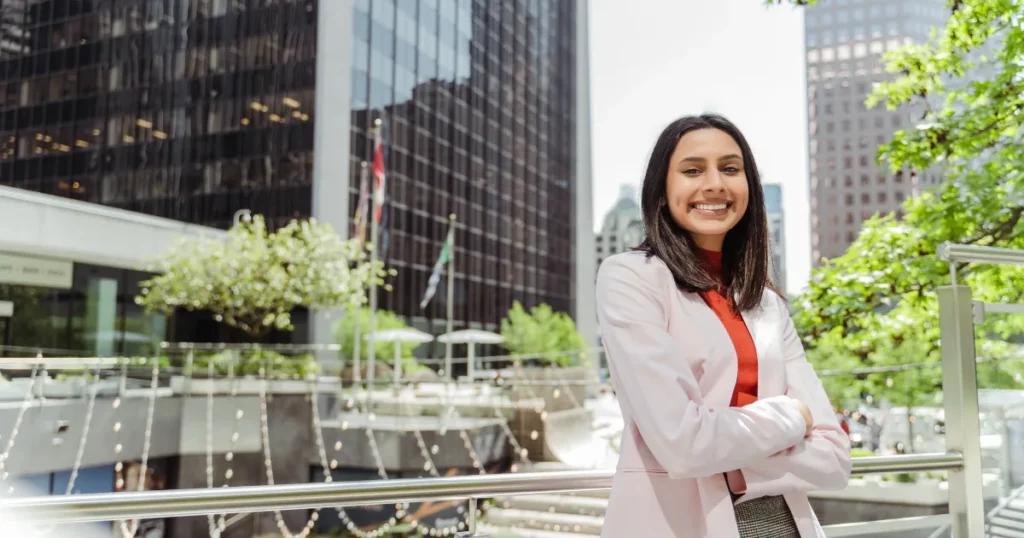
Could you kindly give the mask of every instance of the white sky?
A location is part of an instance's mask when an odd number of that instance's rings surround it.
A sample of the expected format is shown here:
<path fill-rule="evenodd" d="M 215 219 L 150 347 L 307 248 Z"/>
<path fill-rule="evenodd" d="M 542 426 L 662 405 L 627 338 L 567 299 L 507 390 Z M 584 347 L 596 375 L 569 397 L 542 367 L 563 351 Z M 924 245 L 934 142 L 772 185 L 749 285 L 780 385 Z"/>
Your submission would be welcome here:
<path fill-rule="evenodd" d="M 805 80 L 803 57 L 803 11 L 788 5 L 766 8 L 761 0 L 591 0 L 590 9 L 593 189 L 595 228 L 599 228 L 606 212 L 613 205 L 622 182 L 640 185 L 650 150 L 663 127 L 679 116 L 709 111 L 723 114 L 740 127 L 753 149 L 763 183 L 783 184 L 787 278 L 786 289 L 791 295 L 806 287 L 810 267 Z"/>

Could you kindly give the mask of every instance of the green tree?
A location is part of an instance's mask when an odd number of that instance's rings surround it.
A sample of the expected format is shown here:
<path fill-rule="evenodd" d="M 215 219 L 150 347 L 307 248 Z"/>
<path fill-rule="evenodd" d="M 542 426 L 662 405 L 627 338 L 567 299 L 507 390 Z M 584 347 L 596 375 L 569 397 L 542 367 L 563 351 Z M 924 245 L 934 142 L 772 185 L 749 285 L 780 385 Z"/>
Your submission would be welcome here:
<path fill-rule="evenodd" d="M 355 352 L 356 326 L 358 323 L 361 342 L 359 355 L 364 369 L 369 356 L 369 345 L 365 338 L 370 324 L 370 309 L 363 307 L 349 309 L 335 324 L 334 329 L 335 339 L 340 347 L 339 355 L 343 362 L 348 362 L 353 359 Z M 377 330 L 399 329 L 410 327 L 403 319 L 392 311 L 377 309 L 375 323 Z M 400 343 L 403 372 L 412 373 L 426 368 L 418 363 L 414 357 L 414 350 L 422 344 L 414 343 Z M 390 342 L 375 342 L 375 352 L 376 358 L 380 364 L 390 364 L 394 354 L 394 344 Z"/>
<path fill-rule="evenodd" d="M 211 311 L 217 320 L 241 330 L 257 340 L 271 330 L 294 330 L 290 313 L 296 308 L 331 308 L 361 304 L 366 301 L 366 290 L 373 277 L 381 284 L 386 273 L 381 262 L 373 266 L 367 259 L 367 251 L 355 240 L 342 241 L 330 226 L 312 220 L 296 220 L 272 233 L 260 215 L 247 222 L 238 223 L 229 230 L 225 240 L 195 239 L 181 242 L 168 253 L 155 269 L 160 274 L 142 283 L 136 302 L 150 311 L 172 313 L 176 309 Z"/>
<path fill-rule="evenodd" d="M 894 77 L 876 86 L 866 101 L 867 106 L 918 106 L 924 111 L 915 128 L 896 132 L 891 141 L 879 148 L 878 157 L 895 173 L 938 168 L 944 176 L 944 183 L 904 203 L 900 215 L 879 215 L 865 222 L 860 235 L 845 254 L 823 263 L 812 272 L 809 287 L 795 302 L 795 321 L 812 361 L 822 370 L 924 363 L 924 367 L 875 375 L 845 376 L 825 381 L 834 397 L 855 397 L 869 393 L 906 405 L 935 400 L 941 385 L 936 287 L 950 284 L 949 266 L 937 258 L 937 248 L 946 242 L 1024 249 L 1024 142 L 1020 128 L 1024 113 L 1024 6 L 1013 0 L 967 0 L 950 2 L 950 17 L 945 27 L 936 30 L 928 43 L 907 46 L 886 54 L 887 67 Z M 1021 386 L 1024 361 L 1009 342 L 1024 333 L 1021 316 L 991 316 L 978 326 L 979 385 L 985 387 Z M 991 302 L 1021 302 L 1024 298 L 1024 269 L 1010 266 L 961 264 L 956 267 L 959 281 L 970 286 L 975 299 Z"/>
<path fill-rule="evenodd" d="M 554 311 L 549 305 L 543 304 L 533 307 L 528 313 L 519 302 L 516 300 L 501 323 L 500 333 L 505 340 L 504 346 L 512 353 L 526 355 L 535 354 L 544 361 L 561 366 L 575 365 L 585 348 L 585 341 L 578 331 L 574 322 L 568 314 Z"/>

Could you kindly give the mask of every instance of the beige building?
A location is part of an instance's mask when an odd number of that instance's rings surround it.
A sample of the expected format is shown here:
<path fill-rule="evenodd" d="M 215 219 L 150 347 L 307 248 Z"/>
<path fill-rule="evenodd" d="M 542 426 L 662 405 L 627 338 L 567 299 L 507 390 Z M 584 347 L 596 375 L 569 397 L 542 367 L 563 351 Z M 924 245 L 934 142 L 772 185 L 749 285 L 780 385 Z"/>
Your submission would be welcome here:
<path fill-rule="evenodd" d="M 889 141 L 895 130 L 913 128 L 921 116 L 920 111 L 907 107 L 892 112 L 881 106 L 866 110 L 863 102 L 875 83 L 892 77 L 884 71 L 883 53 L 910 43 L 926 41 L 930 29 L 943 23 L 948 13 L 943 0 L 822 0 L 805 11 L 805 39 L 807 80 L 812 263 L 843 254 L 856 238 L 864 221 L 874 215 L 898 210 L 905 199 L 941 180 L 935 171 L 904 171 L 894 174 L 876 160 L 877 146 Z"/>
<path fill-rule="evenodd" d="M 595 237 L 596 257 L 597 266 L 606 258 L 614 254 L 626 251 L 640 244 L 644 238 L 643 224 L 636 186 L 629 184 L 623 184 L 620 188 L 619 197 L 614 205 L 604 217 L 601 230 Z"/>

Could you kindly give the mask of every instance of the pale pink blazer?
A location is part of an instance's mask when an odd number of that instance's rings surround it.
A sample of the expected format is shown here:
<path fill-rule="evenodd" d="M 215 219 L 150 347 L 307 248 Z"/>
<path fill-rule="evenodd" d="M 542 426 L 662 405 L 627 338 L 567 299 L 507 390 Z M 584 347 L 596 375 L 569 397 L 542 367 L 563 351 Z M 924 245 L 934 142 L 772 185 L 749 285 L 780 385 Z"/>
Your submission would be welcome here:
<path fill-rule="evenodd" d="M 742 314 L 755 343 L 758 359 L 758 401 L 741 408 L 729 407 L 737 376 L 736 351 L 721 321 L 698 294 L 679 291 L 666 265 L 658 257 L 647 258 L 642 252 L 628 252 L 607 258 L 600 266 L 596 290 L 598 316 L 613 383 L 625 422 L 619 459 L 601 536 L 610 538 L 739 537 L 732 502 L 722 472 L 740 469 L 749 487 L 743 499 L 783 494 L 803 538 L 825 536 L 808 502 L 807 491 L 845 488 L 851 469 L 848 438 L 840 428 L 820 382 L 806 358 L 783 299 L 767 289 L 759 306 Z M 805 422 L 791 396 L 808 404 L 814 419 L 813 433 L 805 438 Z"/>

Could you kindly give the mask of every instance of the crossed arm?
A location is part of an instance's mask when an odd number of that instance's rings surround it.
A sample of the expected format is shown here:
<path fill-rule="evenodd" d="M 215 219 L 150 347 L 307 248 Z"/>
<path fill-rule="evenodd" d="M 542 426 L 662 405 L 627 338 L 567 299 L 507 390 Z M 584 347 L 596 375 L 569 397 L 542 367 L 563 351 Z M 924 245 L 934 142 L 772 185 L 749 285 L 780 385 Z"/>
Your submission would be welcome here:
<path fill-rule="evenodd" d="M 652 264 L 640 265 L 625 258 L 611 257 L 602 264 L 597 280 L 598 315 L 618 396 L 633 410 L 632 417 L 649 449 L 671 478 L 703 477 L 739 469 L 747 481 L 747 496 L 845 487 L 850 468 L 848 440 L 837 423 L 820 382 L 804 356 L 803 349 L 788 316 L 784 332 L 785 365 L 788 388 L 786 395 L 765 398 L 741 408 L 703 405 L 698 383 L 689 366 L 677 358 L 676 344 L 666 330 L 667 308 L 665 302 L 675 289 L 660 289 Z M 809 435 L 799 402 L 804 402 L 814 418 Z"/>

